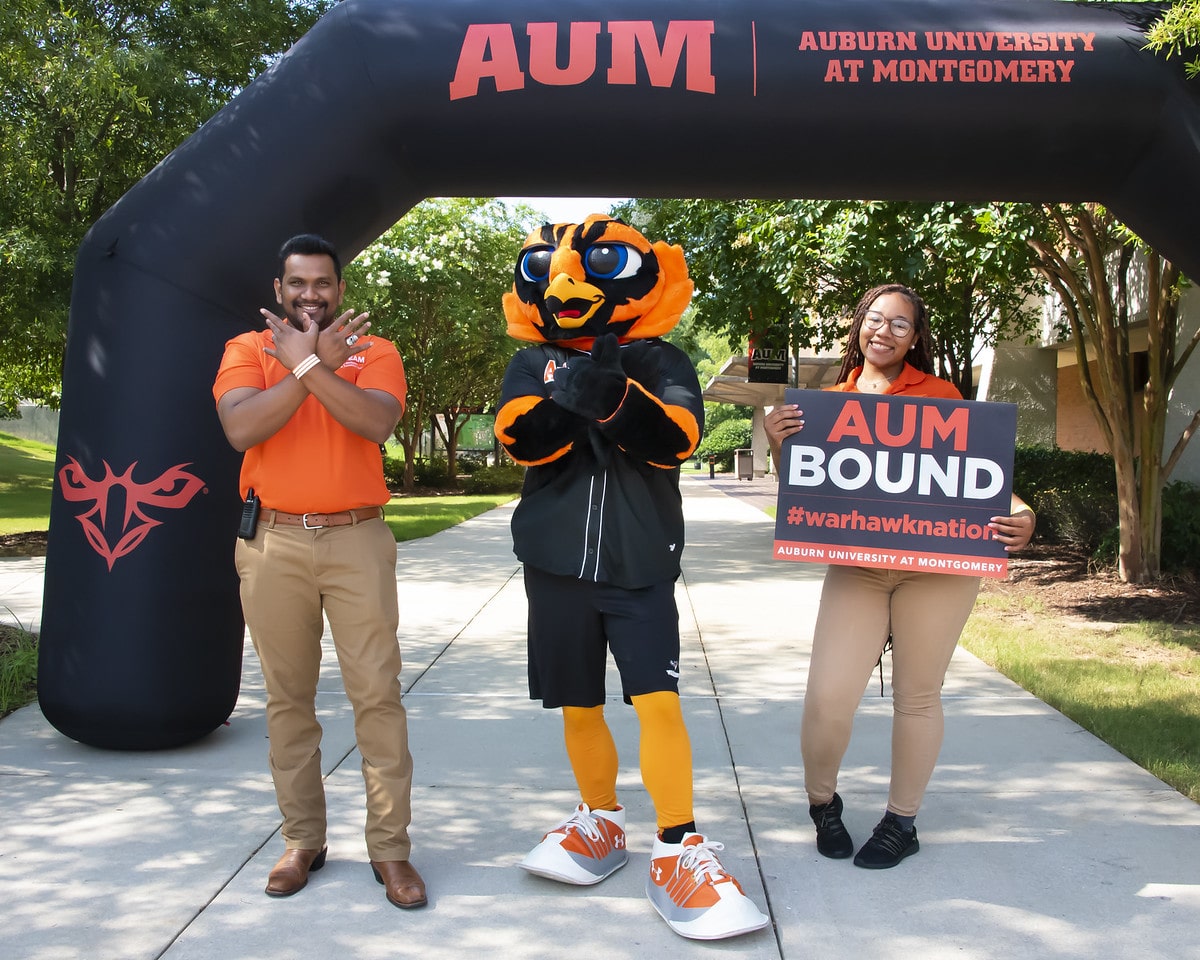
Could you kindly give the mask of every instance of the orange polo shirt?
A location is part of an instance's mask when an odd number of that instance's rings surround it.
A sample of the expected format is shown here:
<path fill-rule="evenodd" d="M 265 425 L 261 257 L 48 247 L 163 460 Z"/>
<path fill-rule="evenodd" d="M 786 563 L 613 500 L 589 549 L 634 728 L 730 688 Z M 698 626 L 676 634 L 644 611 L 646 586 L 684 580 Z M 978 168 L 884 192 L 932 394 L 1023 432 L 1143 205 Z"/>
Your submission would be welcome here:
<path fill-rule="evenodd" d="M 336 512 L 359 507 L 384 505 L 391 498 L 383 476 L 381 446 L 340 425 L 316 398 L 310 394 L 278 433 L 245 451 L 240 476 L 240 489 L 243 499 L 252 487 L 265 507 L 291 513 Z M 229 390 L 242 387 L 269 388 L 292 374 L 280 362 L 262 350 L 274 343 L 270 330 L 245 333 L 227 342 L 212 392 L 217 402 Z M 403 407 L 406 395 L 406 381 L 401 357 L 392 342 L 372 335 L 372 346 L 364 353 L 349 357 L 336 374 L 363 389 L 383 390 L 395 397 Z"/>
<path fill-rule="evenodd" d="M 952 383 L 922 372 L 906 362 L 900 374 L 881 395 L 908 395 L 912 396 L 961 400 L 961 394 Z M 863 367 L 859 366 L 850 373 L 847 380 L 829 387 L 829 390 L 841 392 L 854 392 Z"/>

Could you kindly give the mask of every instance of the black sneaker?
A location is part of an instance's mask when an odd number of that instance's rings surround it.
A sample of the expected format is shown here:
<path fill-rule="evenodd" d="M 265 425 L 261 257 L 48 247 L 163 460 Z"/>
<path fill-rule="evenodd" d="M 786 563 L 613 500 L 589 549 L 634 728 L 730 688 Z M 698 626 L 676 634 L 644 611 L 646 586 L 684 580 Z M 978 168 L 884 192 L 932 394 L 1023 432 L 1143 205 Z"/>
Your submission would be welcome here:
<path fill-rule="evenodd" d="M 830 801 L 820 805 L 810 805 L 809 813 L 816 827 L 816 836 L 818 852 L 825 857 L 836 859 L 843 859 L 851 856 L 854 851 L 853 842 L 841 819 L 843 803 L 836 791 Z"/>
<path fill-rule="evenodd" d="M 915 827 L 906 831 L 891 812 L 886 812 L 883 818 L 875 828 L 871 839 L 865 843 L 854 858 L 854 865 L 868 869 L 887 869 L 895 866 L 907 857 L 919 851 L 919 844 Z"/>

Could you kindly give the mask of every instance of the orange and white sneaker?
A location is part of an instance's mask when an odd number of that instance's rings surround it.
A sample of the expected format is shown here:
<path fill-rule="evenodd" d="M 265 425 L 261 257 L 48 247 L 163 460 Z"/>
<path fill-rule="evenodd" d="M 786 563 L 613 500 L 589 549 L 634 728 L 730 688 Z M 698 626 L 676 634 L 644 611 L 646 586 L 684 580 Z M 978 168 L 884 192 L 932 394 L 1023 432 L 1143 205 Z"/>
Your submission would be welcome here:
<path fill-rule="evenodd" d="M 571 884 L 588 885 L 600 882 L 625 864 L 628 857 L 624 830 L 625 810 L 622 806 L 615 811 L 592 810 L 584 803 L 579 803 L 573 814 L 544 836 L 542 840 L 518 865 L 534 874 Z"/>
<path fill-rule="evenodd" d="M 646 892 L 653 906 L 675 932 L 688 939 L 713 940 L 736 936 L 764 928 L 770 921 L 744 893 L 738 882 L 724 870 L 715 854 L 723 848 L 723 844 L 709 840 L 697 833 L 688 833 L 679 844 L 666 843 L 655 837 Z"/>

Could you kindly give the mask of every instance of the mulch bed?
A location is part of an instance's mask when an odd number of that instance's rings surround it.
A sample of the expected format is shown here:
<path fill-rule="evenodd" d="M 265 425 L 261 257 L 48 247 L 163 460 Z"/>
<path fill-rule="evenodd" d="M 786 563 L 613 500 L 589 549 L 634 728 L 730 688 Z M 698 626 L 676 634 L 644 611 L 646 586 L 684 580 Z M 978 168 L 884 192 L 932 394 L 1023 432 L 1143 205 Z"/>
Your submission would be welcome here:
<path fill-rule="evenodd" d="M 982 592 L 1014 592 L 1036 596 L 1050 612 L 1066 616 L 1113 623 L 1152 620 L 1181 625 L 1200 624 L 1200 581 L 1194 573 L 1166 575 L 1151 584 L 1131 584 L 1120 581 L 1116 569 L 1095 569 L 1085 554 L 1064 547 L 1034 546 L 1013 555 L 1009 561 L 1008 580 L 982 580 Z"/>
<path fill-rule="evenodd" d="M 0 557 L 14 557 L 45 556 L 48 533 L 44 531 L 0 535 Z"/>

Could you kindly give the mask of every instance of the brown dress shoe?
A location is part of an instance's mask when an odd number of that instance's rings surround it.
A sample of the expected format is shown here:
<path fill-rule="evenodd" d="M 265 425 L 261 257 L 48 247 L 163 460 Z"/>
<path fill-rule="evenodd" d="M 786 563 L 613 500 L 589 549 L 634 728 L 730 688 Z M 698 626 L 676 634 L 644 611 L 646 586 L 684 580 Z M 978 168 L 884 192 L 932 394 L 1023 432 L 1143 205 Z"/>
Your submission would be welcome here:
<path fill-rule="evenodd" d="M 270 873 L 265 891 L 267 895 L 275 897 L 286 897 L 295 894 L 306 886 L 310 872 L 318 870 L 326 863 L 327 847 L 323 847 L 319 850 L 290 849 L 282 856 Z"/>
<path fill-rule="evenodd" d="M 385 886 L 385 894 L 388 901 L 396 907 L 407 909 L 425 906 L 427 902 L 425 885 L 417 870 L 407 861 L 375 861 L 370 862 L 376 881 Z"/>

